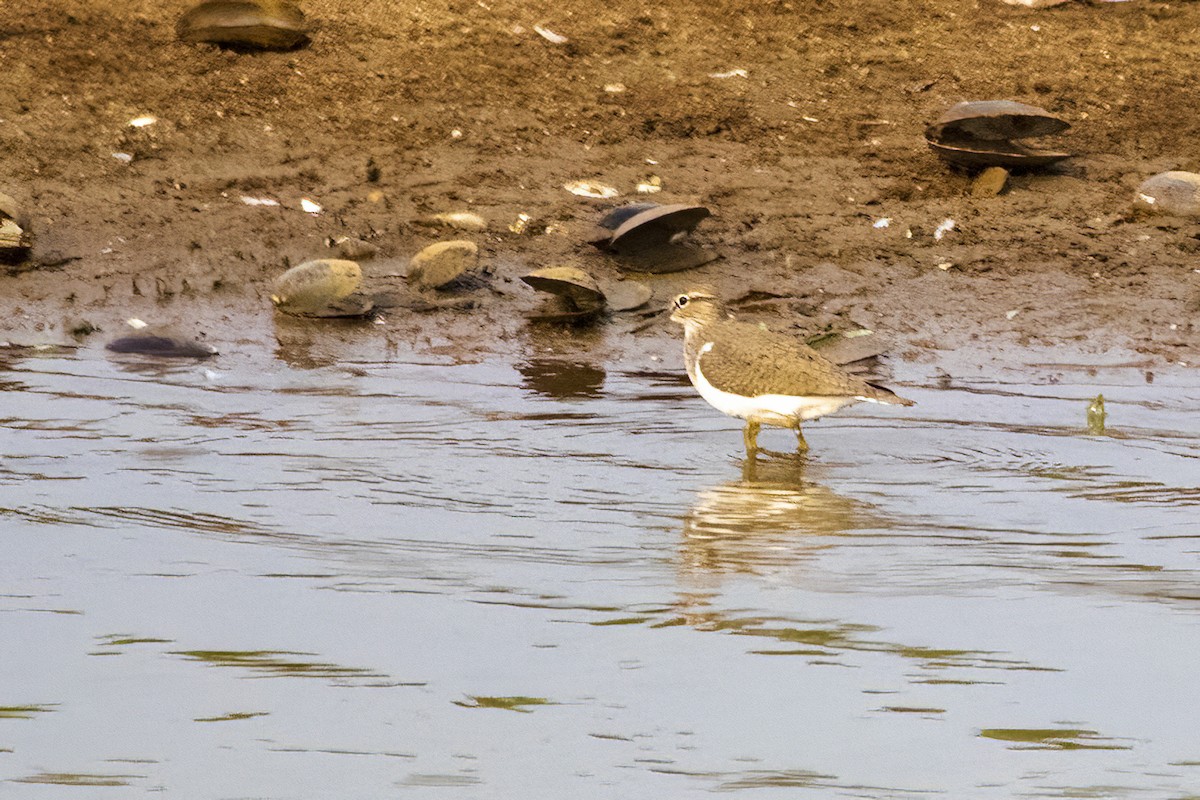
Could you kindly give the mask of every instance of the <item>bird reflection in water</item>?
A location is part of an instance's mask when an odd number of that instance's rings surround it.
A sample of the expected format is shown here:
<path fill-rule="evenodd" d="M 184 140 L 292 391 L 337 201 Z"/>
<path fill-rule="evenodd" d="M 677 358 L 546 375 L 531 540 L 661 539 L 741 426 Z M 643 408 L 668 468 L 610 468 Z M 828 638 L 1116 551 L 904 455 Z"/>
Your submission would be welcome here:
<path fill-rule="evenodd" d="M 809 478 L 812 468 L 803 458 L 787 457 L 767 460 L 748 459 L 744 462 L 742 478 L 701 491 L 684 520 L 681 565 L 684 572 L 692 575 L 751 572 L 800 563 L 821 550 L 836 546 L 826 538 L 881 525 L 881 517 L 869 503 L 846 497 Z"/>

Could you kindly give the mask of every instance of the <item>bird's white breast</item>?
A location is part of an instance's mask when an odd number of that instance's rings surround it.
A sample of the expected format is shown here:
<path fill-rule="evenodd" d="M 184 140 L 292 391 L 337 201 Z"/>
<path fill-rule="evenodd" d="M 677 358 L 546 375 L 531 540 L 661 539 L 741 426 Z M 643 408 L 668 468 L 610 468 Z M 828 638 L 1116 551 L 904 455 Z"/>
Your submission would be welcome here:
<path fill-rule="evenodd" d="M 791 427 L 799 421 L 814 419 L 834 412 L 847 405 L 866 398 L 821 396 L 807 397 L 773 394 L 765 394 L 748 397 L 724 391 L 715 387 L 705 378 L 701 365 L 704 355 L 712 349 L 712 343 L 707 343 L 700 348 L 692 381 L 699 393 L 709 404 L 728 415 L 755 422 L 783 427 Z"/>

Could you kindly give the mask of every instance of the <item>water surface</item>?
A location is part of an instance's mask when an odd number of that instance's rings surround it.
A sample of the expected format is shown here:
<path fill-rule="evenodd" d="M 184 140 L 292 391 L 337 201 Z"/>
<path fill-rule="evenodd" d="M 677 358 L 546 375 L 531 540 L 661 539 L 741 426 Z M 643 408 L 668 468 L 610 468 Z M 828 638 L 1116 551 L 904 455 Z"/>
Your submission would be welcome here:
<path fill-rule="evenodd" d="M 214 798 L 543 797 L 674 797 L 753 790 L 752 797 L 1177 797 L 1200 792 L 1200 690 L 1200 389 L 1193 376 L 1081 370 L 1044 385 L 948 382 L 937 388 L 903 387 L 914 409 L 857 408 L 807 428 L 814 456 L 742 462 L 738 424 L 712 411 L 672 372 L 625 372 L 611 365 L 546 358 L 475 364 L 381 354 L 316 361 L 284 350 L 174 365 L 91 352 L 0 355 L 0 795 L 7 797 L 124 797 L 155 793 Z M 1086 405 L 1101 390 L 1108 400 L 1108 435 L 1087 434 Z M 764 447 L 788 447 L 790 433 L 765 430 Z"/>

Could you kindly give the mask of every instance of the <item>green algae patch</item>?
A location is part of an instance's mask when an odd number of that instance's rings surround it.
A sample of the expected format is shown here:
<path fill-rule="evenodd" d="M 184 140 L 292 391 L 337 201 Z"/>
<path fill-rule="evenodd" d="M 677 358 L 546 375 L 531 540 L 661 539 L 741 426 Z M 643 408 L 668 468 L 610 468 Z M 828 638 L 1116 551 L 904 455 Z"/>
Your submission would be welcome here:
<path fill-rule="evenodd" d="M 1130 745 L 1121 744 L 1110 738 L 1102 736 L 1095 731 L 1083 729 L 1056 728 L 1036 729 L 1016 729 L 999 728 L 995 729 L 982 729 L 979 735 L 984 738 L 1013 743 L 1012 749 L 1075 750 L 1125 750 L 1132 749 Z"/>
<path fill-rule="evenodd" d="M 468 696 L 468 701 L 454 701 L 454 704 L 466 708 L 483 708 L 500 709 L 528 713 L 532 712 L 527 706 L 557 705 L 546 698 L 523 696 Z"/>

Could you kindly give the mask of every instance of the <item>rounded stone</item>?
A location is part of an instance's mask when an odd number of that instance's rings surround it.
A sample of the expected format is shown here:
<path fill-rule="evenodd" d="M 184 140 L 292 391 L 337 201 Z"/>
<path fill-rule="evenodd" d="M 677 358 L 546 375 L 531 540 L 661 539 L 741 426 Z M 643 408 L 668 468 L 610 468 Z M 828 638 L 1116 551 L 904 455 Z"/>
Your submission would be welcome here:
<path fill-rule="evenodd" d="M 1200 216 L 1200 174 L 1183 171 L 1169 171 L 1152 176 L 1141 183 L 1135 193 L 1133 203 L 1135 209 L 1152 213 L 1185 216 Z"/>
<path fill-rule="evenodd" d="M 478 248 L 473 242 L 464 240 L 441 241 L 430 245 L 414 255 L 410 261 L 407 278 L 408 282 L 421 290 L 445 288 L 476 267 L 478 260 Z"/>
<path fill-rule="evenodd" d="M 351 295 L 360 285 L 362 276 L 361 269 L 356 262 L 339 259 L 315 259 L 291 268 L 276 279 L 271 299 L 275 306 L 286 313 L 305 315 L 319 315 L 331 305 Z"/>

